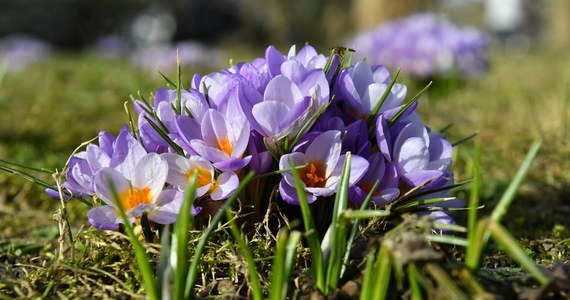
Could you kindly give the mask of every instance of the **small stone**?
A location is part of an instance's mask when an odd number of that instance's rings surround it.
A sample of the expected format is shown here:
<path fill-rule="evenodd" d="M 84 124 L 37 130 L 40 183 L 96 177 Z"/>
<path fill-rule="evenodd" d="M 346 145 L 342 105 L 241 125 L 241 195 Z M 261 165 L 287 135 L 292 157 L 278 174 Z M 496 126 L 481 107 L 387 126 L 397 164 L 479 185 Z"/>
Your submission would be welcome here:
<path fill-rule="evenodd" d="M 348 298 L 353 299 L 359 299 L 360 293 L 360 286 L 355 281 L 351 280 L 350 280 L 343 285 L 341 289 L 342 291 Z"/>

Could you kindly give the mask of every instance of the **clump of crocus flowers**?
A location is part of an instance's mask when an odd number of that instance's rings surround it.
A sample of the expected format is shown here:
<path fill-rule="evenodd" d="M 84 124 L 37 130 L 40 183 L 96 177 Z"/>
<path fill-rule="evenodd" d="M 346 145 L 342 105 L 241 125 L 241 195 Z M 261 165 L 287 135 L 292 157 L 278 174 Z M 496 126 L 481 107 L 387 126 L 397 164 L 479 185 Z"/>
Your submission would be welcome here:
<path fill-rule="evenodd" d="M 401 69 L 404 73 L 419 79 L 456 76 L 462 78 L 479 75 L 485 72 L 487 68 L 487 50 L 488 38 L 484 33 L 472 27 L 462 27 L 445 20 L 433 14 L 423 13 L 381 24 L 358 34 L 347 43 L 353 47 L 372 64 L 382 64 L 391 69 Z"/>
<path fill-rule="evenodd" d="M 194 74 L 189 85 L 158 89 L 149 99 L 133 100 L 136 115 L 131 115 L 131 124 L 122 128 L 116 137 L 107 132 L 101 132 L 97 143 L 89 144 L 85 150 L 71 157 L 62 191 L 70 197 L 101 199 L 104 204 L 92 208 L 88 213 L 89 222 L 96 228 L 104 230 L 117 230 L 122 222 L 117 207 L 119 202 L 133 224 L 145 214 L 149 221 L 159 224 L 173 223 L 179 213 L 186 186 L 192 177 L 197 174 L 194 206 L 191 213 L 195 216 L 206 213 L 201 204 L 222 201 L 233 195 L 245 174 L 252 170 L 258 177 L 241 197 L 239 202 L 266 208 L 270 196 L 287 205 L 300 205 L 293 170 L 297 170 L 305 196 L 309 203 L 332 200 L 337 192 L 345 159 L 350 156 L 349 199 L 355 207 L 361 205 L 368 195 L 372 196 L 371 207 L 383 208 L 414 195 L 425 198 L 432 193 L 443 199 L 448 196 L 448 187 L 454 184 L 451 169 L 452 146 L 443 135 L 426 127 L 415 111 L 418 105 L 417 98 L 405 102 L 406 86 L 397 83 L 384 66 L 359 61 L 352 65 L 345 65 L 352 52 L 345 48 L 334 48 L 328 58 L 307 44 L 299 50 L 293 45 L 285 55 L 272 46 L 266 49 L 264 57 L 236 64 L 230 68 L 206 75 Z M 445 210 L 430 210 L 418 205 L 417 210 L 432 214 L 442 221 L 451 221 Z"/>

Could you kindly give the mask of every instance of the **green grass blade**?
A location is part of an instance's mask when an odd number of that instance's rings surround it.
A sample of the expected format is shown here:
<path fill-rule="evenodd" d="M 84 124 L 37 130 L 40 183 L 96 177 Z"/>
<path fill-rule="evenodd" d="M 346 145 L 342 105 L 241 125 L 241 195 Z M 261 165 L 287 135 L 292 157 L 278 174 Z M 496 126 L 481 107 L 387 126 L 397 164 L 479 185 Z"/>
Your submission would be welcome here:
<path fill-rule="evenodd" d="M 534 142 L 518 170 L 513 180 L 499 201 L 499 202 L 493 211 L 490 218 L 490 222 L 500 223 L 503 217 L 507 211 L 524 179 L 530 167 L 540 148 L 541 142 Z M 479 224 L 476 231 L 475 236 L 472 236 L 472 241 L 470 241 L 470 245 L 467 249 L 466 258 L 466 264 L 471 270 L 475 270 L 479 265 L 482 253 L 486 246 L 490 237 L 490 232 L 486 226 Z"/>
<path fill-rule="evenodd" d="M 22 171 L 15 169 L 14 168 L 0 165 L 0 171 L 4 171 L 11 174 L 20 176 L 21 177 L 27 180 L 37 184 L 45 188 L 47 188 L 55 190 L 53 185 L 46 182 L 32 175 Z"/>
<path fill-rule="evenodd" d="M 231 197 L 227 199 L 225 203 L 211 220 L 209 226 L 207 227 L 199 241 L 192 259 L 186 283 L 184 294 L 184 299 L 190 299 L 193 285 L 196 280 L 198 267 L 200 262 L 200 259 L 205 248 L 207 241 L 215 230 L 220 221 L 225 214 L 227 208 L 232 206 L 238 196 L 245 188 L 254 176 L 254 172 L 249 172 L 242 180 L 237 189 Z"/>
<path fill-rule="evenodd" d="M 296 189 L 299 200 L 305 231 L 307 241 L 310 249 L 312 261 L 312 268 L 317 288 L 324 292 L 326 289 L 326 284 L 323 263 L 323 255 L 320 244 L 320 240 L 306 196 L 298 170 L 294 167 L 296 166 L 291 158 L 290 163 L 292 167 L 292 171 L 295 182 Z"/>
<path fill-rule="evenodd" d="M 447 244 L 452 245 L 466 247 L 470 246 L 469 245 L 468 240 L 460 237 L 459 237 L 448 235 L 441 235 L 431 234 L 433 235 L 428 235 L 424 238 L 428 241 Z"/>
<path fill-rule="evenodd" d="M 412 209 L 418 206 L 437 204 L 444 202 L 451 201 L 457 199 L 454 197 L 437 197 L 439 198 L 425 199 L 417 200 L 404 204 L 396 206 L 393 210 L 396 211 L 402 211 L 408 209 Z"/>
<path fill-rule="evenodd" d="M 177 49 L 177 82 L 176 89 L 177 93 L 176 98 L 176 108 L 175 110 L 176 114 L 181 115 L 182 113 L 181 92 L 182 87 L 181 78 L 181 74 L 180 55 L 180 51 L 181 50 Z"/>
<path fill-rule="evenodd" d="M 386 89 L 377 103 L 374 107 L 371 113 L 367 118 L 366 123 L 368 124 L 369 128 L 375 127 L 375 120 L 382 105 L 383 105 L 390 93 L 400 74 L 400 70 L 399 68 L 389 84 Z"/>
<path fill-rule="evenodd" d="M 348 201 L 348 194 L 351 164 L 351 153 L 347 152 L 345 155 L 345 159 L 339 182 L 339 186 L 335 198 L 332 221 L 330 226 L 331 234 L 330 245 L 323 245 L 330 250 L 330 255 L 326 264 L 327 268 L 326 279 L 327 287 L 327 291 L 337 288 L 343 263 L 344 252 L 346 251 L 347 225 L 347 219 L 342 218 L 342 213 L 347 209 Z"/>
<path fill-rule="evenodd" d="M 423 298 L 421 287 L 419 281 L 419 275 L 416 267 L 413 263 L 408 265 L 408 278 L 410 286 L 411 294 L 412 295 L 411 299 L 416 300 L 422 300 Z"/>
<path fill-rule="evenodd" d="M 170 85 L 175 88 L 177 88 L 177 84 L 176 84 L 171 80 L 157 68 L 157 71 L 162 78 Z"/>
<path fill-rule="evenodd" d="M 5 164 L 21 168 L 36 172 L 44 173 L 48 174 L 52 175 L 51 174 L 55 173 L 55 171 L 44 168 L 37 168 L 14 162 L 9 161 L 2 159 L 0 159 L 0 162 Z"/>
<path fill-rule="evenodd" d="M 452 147 L 455 147 L 472 139 L 478 135 L 479 133 L 478 131 L 474 133 L 453 143 L 452 142 Z"/>
<path fill-rule="evenodd" d="M 342 277 L 346 269 L 347 264 L 350 257 L 350 252 L 360 225 L 360 218 L 356 217 L 354 221 L 350 234 L 347 241 L 345 250 L 341 270 L 340 277 Z M 366 212 L 369 205 L 371 201 L 373 195 L 376 191 L 380 181 L 376 180 L 370 190 L 367 196 L 363 202 L 358 212 Z M 350 217 L 347 217 L 347 213 L 352 211 L 350 210 L 345 210 L 343 213 L 343 218 L 350 219 Z M 368 218 L 367 217 L 362 218 Z"/>
<path fill-rule="evenodd" d="M 537 280 L 540 284 L 545 285 L 549 283 L 549 280 L 527 256 L 522 248 L 512 235 L 503 227 L 500 223 L 492 221 L 489 225 L 489 231 L 493 240 L 506 251 L 508 255 L 518 263 Z"/>
<path fill-rule="evenodd" d="M 441 293 L 442 299 L 453 299 L 460 300 L 464 299 L 467 300 L 468 298 L 458 287 L 445 271 L 438 264 L 434 263 L 428 263 L 424 266 L 426 270 L 437 283 L 438 289 Z"/>
<path fill-rule="evenodd" d="M 152 300 L 157 300 L 161 298 L 154 279 L 154 274 L 145 248 L 138 239 L 122 205 L 120 198 L 112 181 L 108 178 L 107 180 L 113 197 L 113 200 L 119 213 L 119 216 L 123 222 L 125 230 L 133 246 L 138 267 L 147 293 L 147 297 Z"/>
<path fill-rule="evenodd" d="M 445 186 L 440 188 L 416 193 L 414 192 L 410 193 L 406 193 L 405 195 L 400 198 L 399 198 L 397 203 L 404 203 L 408 202 L 413 199 L 416 198 L 433 194 L 438 192 L 451 190 L 465 185 L 472 182 L 472 180 L 467 180 L 451 185 Z M 418 189 L 419 190 L 422 188 Z"/>
<path fill-rule="evenodd" d="M 530 167 L 540 148 L 541 144 L 540 142 L 535 142 L 531 147 L 513 180 L 499 201 L 499 202 L 493 211 L 491 215 L 491 220 L 495 222 L 501 222 L 504 215 L 507 211 L 524 179 Z"/>
<path fill-rule="evenodd" d="M 272 266 L 271 277 L 271 283 L 269 297 L 270 300 L 279 300 L 286 299 L 288 289 L 288 285 L 292 272 L 296 250 L 301 238 L 301 233 L 295 230 L 288 235 L 286 230 L 280 230 L 277 237 L 277 247 Z"/>
<path fill-rule="evenodd" d="M 391 278 L 392 274 L 392 256 L 386 244 L 382 242 L 377 258 L 375 270 L 378 274 L 375 278 L 375 281 L 373 285 L 373 297 L 368 299 L 386 299 L 390 285 Z"/>
<path fill-rule="evenodd" d="M 166 224 L 161 232 L 161 245 L 158 265 L 157 266 L 157 283 L 159 291 L 161 291 L 161 299 L 172 299 L 172 292 L 169 287 L 169 283 L 171 279 L 172 274 L 172 270 L 170 260 L 170 252 L 171 234 L 170 225 Z"/>
<path fill-rule="evenodd" d="M 234 239 L 238 244 L 247 263 L 248 267 L 249 282 L 250 288 L 252 292 L 252 299 L 257 300 L 261 300 L 263 296 L 260 281 L 258 274 L 256 265 L 253 256 L 252 251 L 245 239 L 242 236 L 240 230 L 236 224 L 231 211 L 231 207 L 227 206 L 225 210 L 227 219 L 229 220 L 231 233 Z"/>
<path fill-rule="evenodd" d="M 473 182 L 470 196 L 468 217 L 467 224 L 468 230 L 467 234 L 467 238 L 470 244 L 474 244 L 474 239 L 477 222 L 477 218 L 479 201 L 479 197 L 481 186 L 480 156 L 481 152 L 481 145 L 479 140 L 475 144 L 475 154 L 474 159 L 472 163 Z"/>
<path fill-rule="evenodd" d="M 431 80 L 425 87 L 408 102 L 404 105 L 404 107 L 397 112 L 388 122 L 388 126 L 391 127 L 404 113 L 404 112 L 426 92 L 432 84 Z"/>
<path fill-rule="evenodd" d="M 343 212 L 342 217 L 348 219 L 355 219 L 357 220 L 362 219 L 366 219 L 380 217 L 386 217 L 391 215 L 391 212 L 387 210 L 350 210 L 350 209 Z"/>
<path fill-rule="evenodd" d="M 152 121 L 148 116 L 144 116 L 144 117 L 152 128 L 170 145 L 168 146 L 172 147 L 176 152 L 176 153 L 180 155 L 184 155 L 184 152 L 182 148 L 173 141 L 172 140 L 165 131 Z"/>
<path fill-rule="evenodd" d="M 480 261 L 484 247 L 486 243 L 483 243 L 484 237 L 487 233 L 489 221 L 486 217 L 478 222 L 472 237 L 469 241 L 469 244 L 466 250 L 466 255 L 465 264 L 471 271 L 475 271 L 479 266 Z"/>
<path fill-rule="evenodd" d="M 185 285 L 188 273 L 188 232 L 192 225 L 193 221 L 191 214 L 192 205 L 195 197 L 196 186 L 198 178 L 198 170 L 196 167 L 193 171 L 187 185 L 184 195 L 184 200 L 175 224 L 173 232 L 171 254 L 174 259 L 170 262 L 173 264 L 174 280 L 173 291 L 174 299 L 181 299 L 184 297 Z"/>
<path fill-rule="evenodd" d="M 366 265 L 365 267 L 363 281 L 361 290 L 360 299 L 363 300 L 373 299 L 373 292 L 375 288 L 374 284 L 376 280 L 375 279 L 376 274 L 374 258 L 374 252 L 371 251 L 366 258 Z"/>

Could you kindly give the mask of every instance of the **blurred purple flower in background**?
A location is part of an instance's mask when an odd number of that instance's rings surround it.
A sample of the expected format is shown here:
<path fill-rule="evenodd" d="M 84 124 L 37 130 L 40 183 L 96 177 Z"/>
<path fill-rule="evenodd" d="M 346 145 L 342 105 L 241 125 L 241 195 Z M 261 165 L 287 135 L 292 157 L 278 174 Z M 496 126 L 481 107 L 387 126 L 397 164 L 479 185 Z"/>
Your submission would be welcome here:
<path fill-rule="evenodd" d="M 49 58 L 53 53 L 52 47 L 47 43 L 29 36 L 23 35 L 12 35 L 0 39 L 0 64 L 6 64 L 9 71 L 21 71 L 29 65 Z"/>
<path fill-rule="evenodd" d="M 180 63 L 181 67 L 204 67 L 209 68 L 218 67 L 226 63 L 226 56 L 223 51 L 209 47 L 199 42 L 187 40 L 189 41 L 181 41 L 174 44 L 165 46 L 161 45 L 138 48 L 131 57 L 131 61 L 136 65 L 146 69 L 153 70 L 159 69 L 164 72 L 175 70 L 177 63 L 177 56 L 178 50 L 180 55 Z"/>
<path fill-rule="evenodd" d="M 348 46 L 355 47 L 357 55 L 367 58 L 368 63 L 384 65 L 393 70 L 401 68 L 402 72 L 421 79 L 439 76 L 445 77 L 457 75 L 461 78 L 479 75 L 486 71 L 487 65 L 487 47 L 488 39 L 485 34 L 472 27 L 461 27 L 444 20 L 433 14 L 424 13 L 410 16 L 406 18 L 383 24 L 358 34 L 348 42 Z"/>

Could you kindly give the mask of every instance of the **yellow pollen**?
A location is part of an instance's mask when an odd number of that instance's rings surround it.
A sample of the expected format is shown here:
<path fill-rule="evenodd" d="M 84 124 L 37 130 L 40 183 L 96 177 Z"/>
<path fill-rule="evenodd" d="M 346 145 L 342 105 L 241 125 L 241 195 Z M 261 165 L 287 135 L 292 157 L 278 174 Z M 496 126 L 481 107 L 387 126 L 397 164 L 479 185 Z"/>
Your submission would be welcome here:
<path fill-rule="evenodd" d="M 233 146 L 230 142 L 228 136 L 227 136 L 222 140 L 218 138 L 217 137 L 218 146 L 219 144 L 219 149 L 224 152 L 229 156 L 231 156 L 233 150 Z"/>
<path fill-rule="evenodd" d="M 300 174 L 301 178 L 307 187 L 324 187 L 326 182 L 325 173 L 326 173 L 326 169 L 323 163 L 319 161 L 312 161 L 314 162 L 309 162 L 307 166 L 300 170 Z"/>
<path fill-rule="evenodd" d="M 185 174 L 186 180 L 189 181 L 195 169 L 198 169 L 198 173 L 197 184 L 198 188 L 208 184 L 212 182 L 211 178 L 211 174 L 208 170 L 194 166 L 193 165 Z"/>
<path fill-rule="evenodd" d="M 119 195 L 120 200 L 123 207 L 125 211 L 128 211 L 140 204 L 150 204 L 152 199 L 151 191 L 149 187 L 145 187 L 141 189 L 135 188 L 131 188 L 127 191 Z"/>

